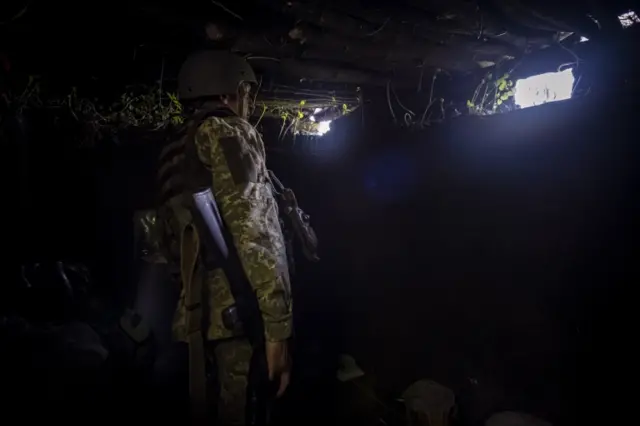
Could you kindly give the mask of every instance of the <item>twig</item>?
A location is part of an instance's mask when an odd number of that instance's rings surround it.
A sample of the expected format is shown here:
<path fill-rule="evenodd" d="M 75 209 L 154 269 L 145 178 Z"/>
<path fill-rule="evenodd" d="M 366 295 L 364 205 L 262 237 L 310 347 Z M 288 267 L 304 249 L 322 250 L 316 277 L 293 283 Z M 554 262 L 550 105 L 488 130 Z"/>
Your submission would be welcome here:
<path fill-rule="evenodd" d="M 411 126 L 412 118 L 412 117 L 409 113 L 405 113 L 404 116 L 404 121 L 406 126 L 409 127 Z"/>
<path fill-rule="evenodd" d="M 402 108 L 408 113 L 412 116 L 413 116 L 417 115 L 412 111 L 403 105 L 398 96 L 393 86 L 391 86 L 391 89 L 396 100 L 401 107 Z"/>
<path fill-rule="evenodd" d="M 570 62 L 568 63 L 564 63 L 558 66 L 557 71 L 557 72 L 561 72 L 565 67 L 568 67 L 575 64 L 577 67 L 578 65 L 578 63 L 576 62 Z"/>
<path fill-rule="evenodd" d="M 484 26 L 483 15 L 482 10 L 481 10 L 479 5 L 478 4 L 477 9 L 478 11 L 480 16 L 479 21 L 479 27 L 478 40 L 481 40 L 483 35 L 484 30 Z"/>
<path fill-rule="evenodd" d="M 164 74 L 165 62 L 165 58 L 163 54 L 161 64 L 161 70 L 159 84 L 159 102 L 161 105 L 162 101 L 162 91 Z"/>
<path fill-rule="evenodd" d="M 215 5 L 219 7 L 231 15 L 238 19 L 242 21 L 244 21 L 244 19 L 239 15 L 235 13 L 229 9 L 227 7 L 216 1 L 211 0 L 211 2 Z"/>
<path fill-rule="evenodd" d="M 263 109 L 262 113 L 259 118 L 255 125 L 253 126 L 257 128 L 258 124 L 259 125 L 267 110 L 268 109 L 266 105 L 263 104 Z"/>
<path fill-rule="evenodd" d="M 432 78 L 432 82 L 430 90 L 429 100 L 429 104 L 431 104 L 433 100 L 433 96 L 434 88 L 438 73 L 439 73 L 439 69 L 437 69 L 434 74 Z"/>
<path fill-rule="evenodd" d="M 418 86 L 417 93 L 420 93 L 422 90 L 422 86 L 424 73 L 425 65 L 425 61 L 423 58 L 419 80 Z"/>
<path fill-rule="evenodd" d="M 388 105 L 394 122 L 395 124 L 397 121 L 391 102 L 390 93 L 390 81 L 388 81 L 387 84 L 386 92 Z"/>
<path fill-rule="evenodd" d="M 18 19 L 24 15 L 27 11 L 31 3 L 31 1 L 29 1 L 25 6 L 12 17 L 9 19 L 5 21 L 0 22 L 0 26 L 1 25 L 9 24 L 8 23 Z"/>
<path fill-rule="evenodd" d="M 368 37 L 370 37 L 375 35 L 384 29 L 386 25 L 390 22 L 391 18 L 392 17 L 388 17 L 380 27 L 374 31 L 365 35 Z"/>
<path fill-rule="evenodd" d="M 485 75 L 478 86 L 477 86 L 471 99 L 471 103 L 474 105 L 479 94 L 480 90 L 485 83 L 486 83 L 485 79 L 487 78 L 486 75 Z"/>
<path fill-rule="evenodd" d="M 422 115 L 420 123 L 420 126 L 423 126 L 427 113 L 432 106 L 435 102 L 435 100 L 433 100 L 433 101 L 429 103 Z"/>
<path fill-rule="evenodd" d="M 423 113 L 421 117 L 420 124 L 420 126 L 423 126 L 427 113 L 431 107 L 432 107 L 435 102 L 434 98 L 433 100 L 433 95 L 435 83 L 439 70 L 438 71 L 437 69 L 432 78 L 432 82 L 430 90 L 429 101 L 429 102 Z"/>
<path fill-rule="evenodd" d="M 19 98 L 21 102 L 24 100 L 28 100 L 31 95 L 35 89 L 35 86 L 32 82 L 29 86 L 29 83 Z"/>
<path fill-rule="evenodd" d="M 572 50 L 565 46 L 560 42 L 558 42 L 558 45 L 565 50 L 571 54 L 576 60 L 576 63 L 578 66 L 581 61 L 582 63 L 582 59 L 575 54 Z"/>
<path fill-rule="evenodd" d="M 245 60 L 270 60 L 278 62 L 281 62 L 281 60 L 277 58 L 262 56 L 249 56 L 245 58 L 247 59 Z"/>
<path fill-rule="evenodd" d="M 256 105 L 256 101 L 262 85 L 263 79 L 261 75 L 258 86 L 259 87 L 257 87 L 255 95 L 253 99 L 253 111 L 252 109 L 251 114 L 252 116 L 255 111 Z"/>
<path fill-rule="evenodd" d="M 69 111 L 71 114 L 76 120 L 76 121 L 80 121 L 77 116 L 73 110 L 73 107 L 71 103 L 71 95 L 68 95 L 68 107 Z"/>
<path fill-rule="evenodd" d="M 582 76 L 583 75 L 580 75 L 575 82 L 572 89 L 572 96 L 576 91 L 581 80 Z"/>
<path fill-rule="evenodd" d="M 488 92 L 489 84 L 490 83 L 486 82 L 485 87 L 485 89 L 481 103 L 480 108 L 481 112 L 484 108 L 484 106 L 487 98 Z"/>
<path fill-rule="evenodd" d="M 291 129 L 294 124 L 296 123 L 297 119 L 295 118 L 291 120 L 291 122 L 282 135 L 283 140 L 284 138 Z"/>
<path fill-rule="evenodd" d="M 285 129 L 286 123 L 286 118 L 283 118 L 283 122 L 279 133 L 278 139 L 281 140 L 283 136 L 283 133 Z"/>

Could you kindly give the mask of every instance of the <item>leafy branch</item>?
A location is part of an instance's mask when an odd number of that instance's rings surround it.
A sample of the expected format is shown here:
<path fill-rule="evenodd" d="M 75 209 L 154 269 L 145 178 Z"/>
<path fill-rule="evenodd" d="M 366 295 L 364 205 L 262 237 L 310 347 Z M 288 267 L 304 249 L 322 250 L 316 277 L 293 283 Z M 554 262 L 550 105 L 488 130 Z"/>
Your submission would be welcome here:
<path fill-rule="evenodd" d="M 489 72 L 483 78 L 475 90 L 472 98 L 467 101 L 467 106 L 471 115 L 488 115 L 496 113 L 500 109 L 505 107 L 509 110 L 513 108 L 506 104 L 514 95 L 514 84 L 510 77 L 510 73 L 506 73 L 494 80 L 495 73 Z M 482 97 L 479 96 L 482 92 Z"/>

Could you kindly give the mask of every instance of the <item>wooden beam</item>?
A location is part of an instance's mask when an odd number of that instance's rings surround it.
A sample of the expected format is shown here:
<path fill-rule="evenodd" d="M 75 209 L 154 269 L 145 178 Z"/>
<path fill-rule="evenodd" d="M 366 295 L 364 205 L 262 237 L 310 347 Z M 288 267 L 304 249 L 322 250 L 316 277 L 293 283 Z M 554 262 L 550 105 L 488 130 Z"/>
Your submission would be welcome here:
<path fill-rule="evenodd" d="M 383 86 L 389 78 L 374 71 L 369 71 L 350 69 L 343 65 L 317 61 L 310 61 L 290 59 L 284 59 L 281 63 L 281 70 L 284 74 L 295 76 L 301 80 L 335 82 L 345 83 L 359 85 Z"/>

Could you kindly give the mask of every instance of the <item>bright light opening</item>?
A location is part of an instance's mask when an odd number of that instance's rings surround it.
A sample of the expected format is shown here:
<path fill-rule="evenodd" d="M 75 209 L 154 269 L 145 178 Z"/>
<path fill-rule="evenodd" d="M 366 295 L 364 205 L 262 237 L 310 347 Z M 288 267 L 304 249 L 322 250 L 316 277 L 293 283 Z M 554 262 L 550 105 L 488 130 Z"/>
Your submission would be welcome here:
<path fill-rule="evenodd" d="M 315 116 L 311 116 L 309 117 L 310 121 L 315 122 L 316 122 L 316 120 Z"/>
<path fill-rule="evenodd" d="M 580 41 L 580 42 L 584 42 L 589 41 L 589 38 L 585 37 L 586 36 L 581 36 Z"/>
<path fill-rule="evenodd" d="M 637 14 L 633 11 L 629 11 L 627 12 L 622 14 L 618 16 L 618 18 L 623 28 L 627 28 L 635 24 L 636 24 L 640 23 L 640 19 Z"/>
<path fill-rule="evenodd" d="M 323 121 L 319 123 L 318 123 L 316 135 L 321 136 L 325 134 L 330 131 L 330 127 L 331 121 Z"/>
<path fill-rule="evenodd" d="M 517 80 L 515 87 L 514 100 L 516 105 L 523 108 L 539 105 L 549 102 L 565 100 L 570 99 L 573 91 L 574 77 L 571 67 L 562 71 L 546 73 L 537 75 L 523 79 Z"/>
<path fill-rule="evenodd" d="M 315 108 L 314 113 L 315 114 L 317 114 L 323 111 L 323 109 L 321 108 Z"/>

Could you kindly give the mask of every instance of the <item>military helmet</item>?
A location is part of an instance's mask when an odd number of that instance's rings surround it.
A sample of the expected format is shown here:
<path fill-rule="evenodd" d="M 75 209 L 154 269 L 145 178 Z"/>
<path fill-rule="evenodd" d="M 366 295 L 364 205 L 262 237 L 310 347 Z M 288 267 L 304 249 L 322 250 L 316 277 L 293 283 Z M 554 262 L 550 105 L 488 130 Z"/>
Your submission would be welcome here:
<path fill-rule="evenodd" d="M 226 51 L 203 50 L 190 55 L 183 64 L 179 72 L 178 81 L 178 92 L 181 100 L 186 100 L 210 96 L 225 95 L 237 93 L 240 82 L 257 83 L 255 75 L 251 67 L 243 58 Z"/>

